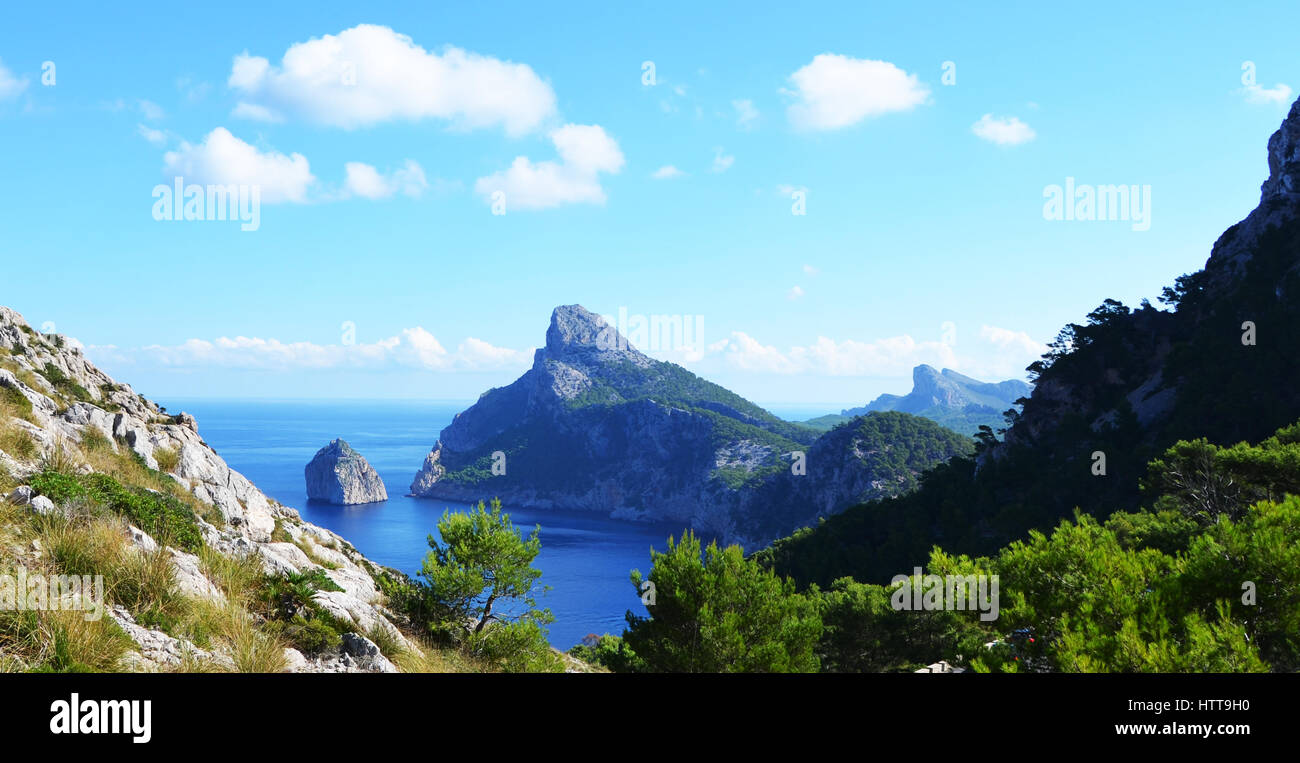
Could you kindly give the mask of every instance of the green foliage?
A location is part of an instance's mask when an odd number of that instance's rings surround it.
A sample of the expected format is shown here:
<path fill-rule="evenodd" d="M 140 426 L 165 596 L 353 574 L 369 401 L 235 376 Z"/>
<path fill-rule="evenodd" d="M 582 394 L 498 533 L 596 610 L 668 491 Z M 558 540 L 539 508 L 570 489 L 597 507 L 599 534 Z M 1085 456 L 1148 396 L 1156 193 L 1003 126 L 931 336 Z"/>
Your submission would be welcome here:
<path fill-rule="evenodd" d="M 815 602 L 795 592 L 792 580 L 780 578 L 744 557 L 740 546 L 723 548 L 712 542 L 702 555 L 700 539 L 688 531 L 679 544 L 670 537 L 667 552 L 651 551 L 652 570 L 645 578 L 636 570 L 630 576 L 639 596 L 654 592 L 646 618 L 627 613 L 626 645 L 644 662 L 646 670 L 656 672 L 814 672 L 819 668 L 815 647 L 823 629 Z"/>
<path fill-rule="evenodd" d="M 124 486 L 107 474 L 94 473 L 79 479 L 93 500 L 116 513 L 125 517 L 138 527 L 163 542 L 191 552 L 197 551 L 203 544 L 203 538 L 194 513 L 190 507 L 172 495 L 132 486 Z"/>
<path fill-rule="evenodd" d="M 1287 427 L 1273 437 L 1253 446 L 1243 442 L 1228 448 L 1215 446 L 1203 438 L 1191 441 L 1179 441 L 1151 463 L 1148 479 L 1143 482 L 1147 493 L 1159 495 L 1156 506 L 1178 511 L 1202 524 L 1211 524 L 1222 518 L 1239 519 L 1250 505 L 1261 500 L 1275 500 L 1289 494 L 1300 494 L 1300 444 L 1294 441 L 1296 427 Z"/>
<path fill-rule="evenodd" d="M 340 632 L 320 619 L 307 619 L 302 615 L 296 615 L 288 621 L 282 633 L 293 646 L 306 654 L 316 654 L 339 646 L 342 640 Z"/>
<path fill-rule="evenodd" d="M 953 556 L 935 547 L 929 555 L 928 572 L 941 575 L 997 575 L 1000 583 L 999 618 L 990 624 L 969 611 L 894 612 L 888 599 L 889 588 L 840 578 L 828 591 L 810 590 L 819 599 L 825 631 L 818 648 L 824 671 L 900 671 L 940 659 L 990 672 L 1292 672 L 1300 670 L 1300 501 L 1299 426 L 1288 426 L 1257 445 L 1212 446 L 1203 441 L 1179 441 L 1152 462 L 1145 486 L 1156 509 L 1114 513 L 1104 523 L 1081 511 L 1049 532 L 1035 531 L 986 557 Z"/>
<path fill-rule="evenodd" d="M 445 619 L 468 624 L 474 633 L 481 633 L 493 620 L 549 622 L 549 611 L 537 610 L 532 588 L 542 572 L 531 566 L 540 550 L 539 526 L 526 539 L 516 530 L 508 514 L 503 513 L 500 501 L 494 499 L 489 510 L 482 501 L 468 513 L 445 512 L 437 526 L 442 542 L 430 535 L 427 541 L 432 551 L 425 557 L 420 575 L 428 584 L 437 602 L 445 611 Z M 523 605 L 523 611 L 508 612 L 512 605 Z"/>
<path fill-rule="evenodd" d="M 957 644 L 968 643 L 966 654 L 974 653 L 973 643 L 981 640 L 970 636 L 980 630 L 953 610 L 917 611 L 895 609 L 890 598 L 897 587 L 858 583 L 849 578 L 835 580 L 830 590 L 819 592 L 814 586 L 811 595 L 816 596 L 825 630 L 818 646 L 822 672 L 910 672 L 953 651 Z"/>
<path fill-rule="evenodd" d="M 313 598 L 318 591 L 343 591 L 321 568 L 302 572 L 292 573 L 282 576 L 265 576 L 260 587 L 259 598 L 268 619 L 277 624 L 273 629 L 294 647 L 307 654 L 314 654 L 337 647 L 341 642 L 341 634 L 354 631 L 352 623 L 340 620 L 316 603 Z"/>
<path fill-rule="evenodd" d="M 589 664 L 604 667 L 612 672 L 621 673 L 647 672 L 647 667 L 621 637 L 608 634 L 601 635 L 589 634 L 582 642 L 569 650 L 569 654 Z"/>
<path fill-rule="evenodd" d="M 197 551 L 204 543 L 192 509 L 174 496 L 137 487 L 124 486 L 111 476 L 99 472 L 77 477 L 63 471 L 47 468 L 30 479 L 34 493 L 48 497 L 58 505 L 78 500 L 88 500 L 127 519 L 144 531 L 161 541 L 189 551 Z"/>
<path fill-rule="evenodd" d="M 57 504 L 64 504 L 88 496 L 88 491 L 78 478 L 62 472 L 51 469 L 45 469 L 30 479 L 30 484 L 35 494 L 45 496 Z"/>
<path fill-rule="evenodd" d="M 82 402 L 93 402 L 94 399 L 86 389 L 69 377 L 60 369 L 52 364 L 47 362 L 44 367 L 42 374 L 54 387 L 56 391 L 65 397 Z"/>
<path fill-rule="evenodd" d="M 472 656 L 509 672 L 546 672 L 562 670 L 560 658 L 547 644 L 545 626 L 554 620 L 549 610 L 538 608 L 534 594 L 541 571 L 532 566 L 540 549 L 539 526 L 526 538 L 517 530 L 497 499 L 488 507 L 482 501 L 468 513 L 445 512 L 437 527 L 442 541 L 429 535 L 430 552 L 426 555 L 418 581 L 388 570 L 375 577 L 390 606 L 438 641 L 459 647 Z"/>

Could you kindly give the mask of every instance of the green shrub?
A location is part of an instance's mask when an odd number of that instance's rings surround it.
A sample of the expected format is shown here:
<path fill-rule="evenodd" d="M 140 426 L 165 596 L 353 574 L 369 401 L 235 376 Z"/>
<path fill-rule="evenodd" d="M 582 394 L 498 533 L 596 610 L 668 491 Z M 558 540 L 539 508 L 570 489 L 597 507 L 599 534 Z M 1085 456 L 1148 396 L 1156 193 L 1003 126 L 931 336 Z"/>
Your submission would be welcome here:
<path fill-rule="evenodd" d="M 43 374 L 48 381 L 54 386 L 55 390 L 64 396 L 83 402 L 92 402 L 93 398 L 88 391 L 65 374 L 56 366 L 47 362 L 44 367 Z"/>
<path fill-rule="evenodd" d="M 341 644 L 341 634 L 335 629 L 321 619 L 308 619 L 301 615 L 295 615 L 286 625 L 283 631 L 284 637 L 296 648 L 306 654 L 315 654 L 329 649 L 336 648 Z"/>
<path fill-rule="evenodd" d="M 202 536 L 193 511 L 185 504 L 173 496 L 140 488 L 123 486 L 110 476 L 103 474 L 91 474 L 81 479 L 91 498 L 107 508 L 129 519 L 138 527 L 162 542 L 171 544 L 188 551 L 197 551 L 203 544 Z"/>
<path fill-rule="evenodd" d="M 78 498 L 84 498 L 88 496 L 88 491 L 76 478 L 66 473 L 52 469 L 45 469 L 31 479 L 30 484 L 36 494 L 45 496 L 57 504 L 63 504 Z"/>

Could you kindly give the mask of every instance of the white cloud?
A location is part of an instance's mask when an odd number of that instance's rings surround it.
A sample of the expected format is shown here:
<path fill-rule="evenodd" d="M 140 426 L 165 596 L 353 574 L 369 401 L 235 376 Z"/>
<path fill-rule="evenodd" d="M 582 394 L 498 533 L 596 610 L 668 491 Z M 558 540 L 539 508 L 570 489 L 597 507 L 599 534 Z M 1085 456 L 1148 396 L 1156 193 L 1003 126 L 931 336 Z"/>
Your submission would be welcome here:
<path fill-rule="evenodd" d="M 931 91 L 917 77 L 886 61 L 857 59 L 835 54 L 821 54 L 788 77 L 796 89 L 787 92 L 799 99 L 788 107 L 787 116 L 796 129 L 827 130 L 843 128 L 867 119 L 894 112 L 906 111 L 928 101 Z"/>
<path fill-rule="evenodd" d="M 651 176 L 654 179 L 671 179 L 683 176 L 685 173 L 672 165 L 666 165 L 656 170 Z"/>
<path fill-rule="evenodd" d="M 805 291 L 799 285 L 794 285 L 787 294 L 787 300 L 797 300 L 805 295 Z"/>
<path fill-rule="evenodd" d="M 142 99 L 138 101 L 138 106 L 145 119 L 155 121 L 165 118 L 165 111 L 158 105 L 148 100 Z"/>
<path fill-rule="evenodd" d="M 333 369 L 379 369 L 399 367 L 433 371 L 474 371 L 525 368 L 531 362 L 532 352 L 497 347 L 474 337 L 467 338 L 453 351 L 448 351 L 433 334 L 420 326 L 403 330 L 394 336 L 371 343 L 321 345 L 310 342 L 290 342 L 254 337 L 222 337 L 215 340 L 191 339 L 173 346 L 154 345 L 126 350 L 113 346 L 91 346 L 86 354 L 100 362 L 146 363 L 175 368 L 219 367 L 268 370 Z"/>
<path fill-rule="evenodd" d="M 231 117 L 236 118 L 269 123 L 277 123 L 285 121 L 280 115 L 263 106 L 244 102 L 240 102 L 231 112 Z"/>
<path fill-rule="evenodd" d="M 379 199 L 388 198 L 399 193 L 415 198 L 420 196 L 429 186 L 423 169 L 417 162 L 408 159 L 402 168 L 385 175 L 372 166 L 361 162 L 350 162 L 345 165 L 346 176 L 345 189 L 348 194 L 371 199 Z"/>
<path fill-rule="evenodd" d="M 0 61 L 0 100 L 16 97 L 26 89 L 29 83 L 29 78 L 25 76 L 18 78 Z"/>
<path fill-rule="evenodd" d="M 869 342 L 851 340 L 837 341 L 820 335 L 812 345 L 793 347 L 783 352 L 772 346 L 765 345 L 743 332 L 733 331 L 729 338 L 713 344 L 709 349 L 721 355 L 727 365 L 740 370 L 768 373 L 843 376 L 883 376 L 906 373 L 921 362 L 950 367 L 957 365 L 957 358 L 952 348 L 940 342 L 918 342 L 906 335 Z"/>
<path fill-rule="evenodd" d="M 545 209 L 568 203 L 604 203 L 606 196 L 598 178 L 601 173 L 617 174 L 622 168 L 625 160 L 617 142 L 598 125 L 583 125 L 569 124 L 550 132 L 551 137 L 561 161 L 543 161 L 535 163 L 523 156 L 516 157 L 510 168 L 478 179 L 475 185 L 476 192 L 489 198 L 497 191 L 504 192 L 506 209 Z"/>
<path fill-rule="evenodd" d="M 1284 104 L 1289 102 L 1293 91 L 1287 84 L 1279 83 L 1271 88 L 1265 88 L 1257 84 L 1250 85 L 1242 89 L 1247 101 L 1254 104 Z"/>
<path fill-rule="evenodd" d="M 820 273 L 819 269 L 813 266 L 805 263 L 802 267 L 803 272 L 809 276 L 815 276 Z"/>
<path fill-rule="evenodd" d="M 1023 377 L 1023 368 L 1041 356 L 1046 347 L 1021 332 L 984 325 L 979 332 L 979 342 L 965 348 L 960 355 L 955 345 L 941 341 L 919 341 L 906 334 L 872 341 L 838 340 L 819 335 L 811 344 L 791 347 L 785 351 L 763 343 L 744 332 L 734 331 L 725 338 L 709 345 L 701 366 L 711 366 L 718 361 L 729 369 L 764 374 L 827 376 L 907 377 L 914 367 L 924 363 L 939 368 L 950 368 L 983 379 L 995 380 Z"/>
<path fill-rule="evenodd" d="M 137 132 L 148 141 L 157 145 L 165 144 L 167 138 L 166 133 L 162 131 L 150 127 L 142 123 L 138 123 L 137 128 Z"/>
<path fill-rule="evenodd" d="M 179 148 L 164 155 L 164 175 L 183 177 L 187 183 L 223 185 L 259 186 L 260 201 L 266 203 L 289 202 L 306 203 L 308 189 L 315 181 L 306 158 L 297 152 L 289 156 L 273 151 L 264 152 L 234 136 L 225 127 L 217 127 L 198 146 L 183 141 Z"/>
<path fill-rule="evenodd" d="M 425 50 L 409 37 L 384 26 L 365 24 L 289 46 L 279 66 L 246 52 L 235 57 L 227 84 L 241 95 L 240 115 L 255 118 L 299 117 L 310 122 L 350 129 L 391 121 L 432 119 L 445 120 L 460 130 L 499 126 L 513 136 L 533 131 L 556 113 L 556 97 L 551 87 L 528 66 L 449 47 L 438 53 Z"/>
<path fill-rule="evenodd" d="M 752 100 L 746 99 L 733 100 L 732 103 L 737 115 L 737 125 L 743 129 L 748 129 L 753 126 L 759 116 L 759 112 L 754 106 Z"/>
<path fill-rule="evenodd" d="M 1017 331 L 986 325 L 982 325 L 979 334 L 981 338 L 1003 349 L 1016 351 L 1029 357 L 1028 363 L 1040 357 L 1047 349 L 1045 344 L 1035 341 L 1024 332 Z"/>
<path fill-rule="evenodd" d="M 727 171 L 734 163 L 735 159 L 734 155 L 725 155 L 722 148 L 715 149 L 715 154 L 710 171 L 714 173 L 721 173 Z"/>
<path fill-rule="evenodd" d="M 991 114 L 984 114 L 972 127 L 972 132 L 982 139 L 1000 145 L 1016 145 L 1033 140 L 1036 136 L 1035 131 L 1015 116 L 994 118 Z"/>

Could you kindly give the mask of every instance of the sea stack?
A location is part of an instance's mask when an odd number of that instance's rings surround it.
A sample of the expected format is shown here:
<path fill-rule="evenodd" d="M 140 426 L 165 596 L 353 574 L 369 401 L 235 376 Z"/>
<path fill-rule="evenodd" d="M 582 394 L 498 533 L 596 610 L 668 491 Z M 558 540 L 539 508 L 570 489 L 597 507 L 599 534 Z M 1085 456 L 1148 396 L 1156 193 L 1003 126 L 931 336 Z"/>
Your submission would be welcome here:
<path fill-rule="evenodd" d="M 381 478 L 366 460 L 343 439 L 335 439 L 316 453 L 304 470 L 308 499 L 340 505 L 360 504 L 387 500 L 388 496 Z"/>

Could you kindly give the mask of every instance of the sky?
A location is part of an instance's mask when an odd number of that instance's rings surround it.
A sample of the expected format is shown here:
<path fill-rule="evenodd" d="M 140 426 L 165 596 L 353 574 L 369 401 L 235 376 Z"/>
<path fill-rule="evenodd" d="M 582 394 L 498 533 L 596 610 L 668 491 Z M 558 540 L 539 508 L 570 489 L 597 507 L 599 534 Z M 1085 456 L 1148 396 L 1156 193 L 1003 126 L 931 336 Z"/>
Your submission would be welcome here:
<path fill-rule="evenodd" d="M 1267 173 L 1266 146 L 1300 87 L 1294 40 L 1300 7 L 1289 3 L 1091 3 L 1087 6 L 861 3 L 563 3 L 230 3 L 130 11 L 92 3 L 9 7 L 0 39 L 0 300 L 38 328 L 74 337 L 97 365 L 151 397 L 472 399 L 526 370 L 556 305 L 577 303 L 614 320 L 636 345 L 762 403 L 834 410 L 910 389 L 911 369 L 921 362 L 989 380 L 1019 377 L 1060 329 L 1111 297 L 1133 306 L 1204 263 L 1214 239 L 1253 208 Z M 1128 204 L 1087 203 L 1123 186 Z M 233 208 L 207 190 L 230 187 Z"/>

